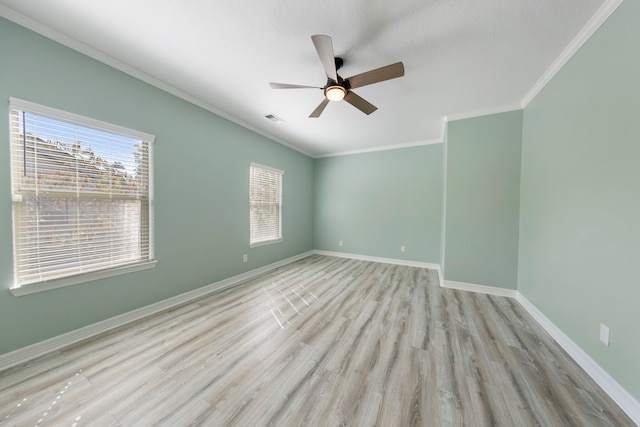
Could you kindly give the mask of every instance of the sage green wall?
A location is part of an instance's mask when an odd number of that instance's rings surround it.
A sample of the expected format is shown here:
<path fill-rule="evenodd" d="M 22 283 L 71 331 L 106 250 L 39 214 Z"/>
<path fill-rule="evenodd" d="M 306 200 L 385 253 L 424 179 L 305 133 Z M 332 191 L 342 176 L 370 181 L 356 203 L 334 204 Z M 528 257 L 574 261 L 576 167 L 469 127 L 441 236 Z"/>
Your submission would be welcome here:
<path fill-rule="evenodd" d="M 0 279 L 0 354 L 7 352 L 241 273 L 312 249 L 313 193 L 313 160 L 237 125 L 3 19 L 0 19 L 0 125 Z M 159 265 L 154 269 L 15 298 L 8 290 L 13 279 L 11 205 L 9 161 L 8 101 L 9 95 L 149 133 L 155 135 L 155 249 Z M 283 231 L 285 242 L 249 249 L 248 186 L 249 162 L 256 162 L 284 170 Z M 250 261 L 244 265 L 241 257 L 246 253 Z"/>
<path fill-rule="evenodd" d="M 520 166 L 522 131 L 522 110 L 450 122 L 448 126 L 447 148 L 446 217 L 444 269 L 444 279 L 448 280 L 502 288 L 517 289 Z"/>
<path fill-rule="evenodd" d="M 442 200 L 442 184 L 443 144 L 429 145 L 361 154 L 317 159 L 315 174 L 315 202 L 314 245 L 315 249 L 362 255 L 434 263 L 440 263 L 440 231 Z M 401 245 L 405 245 L 407 252 L 400 252 Z M 345 245 L 338 246 L 341 239 Z"/>
<path fill-rule="evenodd" d="M 528 106 L 524 112 L 519 269 L 519 290 L 640 402 L 640 309 L 640 289 L 638 267 L 640 256 L 640 56 L 637 49 L 640 36 L 640 1 L 624 1 L 611 16 Z M 608 348 L 599 342 L 599 326 L 601 322 L 611 329 L 611 343 Z"/>

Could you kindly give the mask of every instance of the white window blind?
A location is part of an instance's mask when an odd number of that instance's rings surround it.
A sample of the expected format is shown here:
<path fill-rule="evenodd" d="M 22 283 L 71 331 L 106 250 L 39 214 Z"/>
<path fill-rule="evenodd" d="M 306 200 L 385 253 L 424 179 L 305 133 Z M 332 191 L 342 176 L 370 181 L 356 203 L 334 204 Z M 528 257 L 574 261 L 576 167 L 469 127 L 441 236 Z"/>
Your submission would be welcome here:
<path fill-rule="evenodd" d="M 254 246 L 282 240 L 282 180 L 284 172 L 279 170 L 255 164 L 250 164 L 250 245 Z"/>
<path fill-rule="evenodd" d="M 15 287 L 108 270 L 150 261 L 153 256 L 152 233 L 152 183 L 151 165 L 153 136 L 12 98 L 10 102 L 10 129 L 15 280 Z"/>

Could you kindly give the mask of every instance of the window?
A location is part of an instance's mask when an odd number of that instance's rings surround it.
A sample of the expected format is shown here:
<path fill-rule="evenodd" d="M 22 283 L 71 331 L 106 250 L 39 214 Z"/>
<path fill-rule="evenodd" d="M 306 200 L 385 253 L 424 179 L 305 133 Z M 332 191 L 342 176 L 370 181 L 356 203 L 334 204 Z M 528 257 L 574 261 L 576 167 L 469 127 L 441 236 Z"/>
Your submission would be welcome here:
<path fill-rule="evenodd" d="M 154 266 L 152 236 L 152 195 L 151 164 L 153 136 L 134 131 L 17 99 L 10 98 L 10 130 L 15 282 L 11 291 L 17 295 L 78 283 Z"/>
<path fill-rule="evenodd" d="M 284 172 L 279 170 L 251 163 L 250 168 L 250 246 L 256 246 L 276 242 L 282 240 L 282 180 Z"/>

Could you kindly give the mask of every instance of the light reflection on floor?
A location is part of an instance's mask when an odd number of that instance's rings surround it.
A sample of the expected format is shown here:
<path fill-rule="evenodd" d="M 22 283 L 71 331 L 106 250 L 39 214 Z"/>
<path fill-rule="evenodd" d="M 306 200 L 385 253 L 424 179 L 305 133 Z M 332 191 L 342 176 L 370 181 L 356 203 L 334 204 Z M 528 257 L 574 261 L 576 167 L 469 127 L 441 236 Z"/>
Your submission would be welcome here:
<path fill-rule="evenodd" d="M 272 282 L 271 293 L 267 288 L 263 286 L 264 291 L 270 300 L 266 305 L 279 326 L 282 329 L 289 325 L 293 317 L 301 315 L 305 309 L 309 308 L 313 303 L 320 298 L 305 288 L 304 284 L 300 284 L 292 286 L 283 278 L 278 278 Z"/>
<path fill-rule="evenodd" d="M 56 406 L 57 404 L 59 406 L 64 395 L 74 384 L 78 380 L 82 373 L 82 369 L 75 374 L 73 378 L 65 383 L 56 393 L 55 397 L 48 406 L 42 413 L 35 423 L 35 427 L 43 425 L 47 425 L 47 419 L 50 415 L 54 415 Z M 0 425 L 2 425 L 9 420 L 18 416 L 22 411 L 27 411 L 29 406 L 33 406 L 46 405 L 41 401 L 45 399 L 36 399 L 30 402 L 28 398 L 24 398 L 17 403 L 13 411 L 6 415 L 3 420 L 0 421 Z M 83 416 L 78 415 L 75 419 L 71 427 L 78 427 L 79 423 Z"/>

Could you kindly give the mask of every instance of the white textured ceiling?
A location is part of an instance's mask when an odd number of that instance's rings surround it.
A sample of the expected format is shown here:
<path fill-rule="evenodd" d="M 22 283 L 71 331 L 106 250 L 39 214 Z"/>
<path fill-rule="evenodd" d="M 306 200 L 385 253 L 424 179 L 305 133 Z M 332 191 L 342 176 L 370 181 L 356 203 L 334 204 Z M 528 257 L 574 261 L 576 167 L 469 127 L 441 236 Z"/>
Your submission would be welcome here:
<path fill-rule="evenodd" d="M 235 1 L 193 0 L 0 0 L 2 15 L 85 50 L 106 61 L 136 74 L 275 140 L 314 156 L 431 142 L 441 139 L 443 118 L 517 109 L 539 80 L 607 0 L 333 0 L 311 1 L 289 0 L 253 0 Z M 320 90 L 273 90 L 267 85 L 270 81 L 323 87 L 327 80 L 310 38 L 314 33 L 332 36 L 335 53 L 346 62 L 339 72 L 343 78 L 399 61 L 404 63 L 406 76 L 356 89 L 355 92 L 379 108 L 369 117 L 345 102 L 330 103 L 319 119 L 307 118 L 324 97 Z M 286 122 L 276 125 L 263 117 L 273 113 Z"/>

